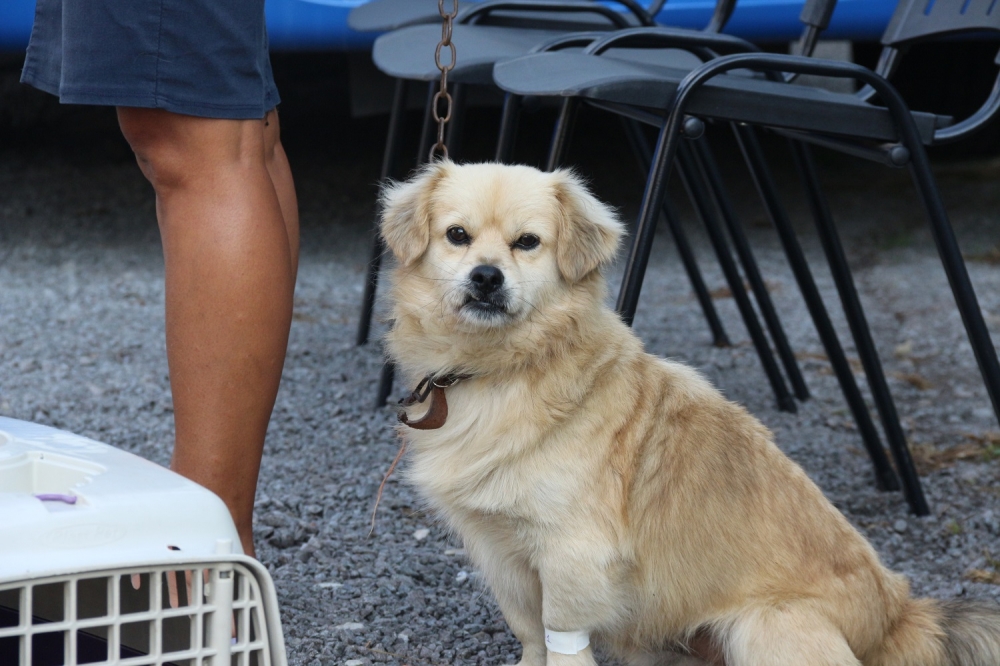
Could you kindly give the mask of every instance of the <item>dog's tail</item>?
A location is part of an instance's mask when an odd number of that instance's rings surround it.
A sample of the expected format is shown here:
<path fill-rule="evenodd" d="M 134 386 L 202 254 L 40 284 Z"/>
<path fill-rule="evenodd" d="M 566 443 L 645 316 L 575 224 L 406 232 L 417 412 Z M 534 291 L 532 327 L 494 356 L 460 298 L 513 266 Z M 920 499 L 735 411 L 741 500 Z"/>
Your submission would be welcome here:
<path fill-rule="evenodd" d="M 902 613 L 889 632 L 877 658 L 872 663 L 882 666 L 1000 666 L 1000 605 L 966 600 L 940 601 L 928 599 L 911 599 L 906 602 Z"/>
<path fill-rule="evenodd" d="M 1000 606 L 983 602 L 961 601 L 939 602 L 940 622 L 945 635 L 944 646 L 948 666 L 977 666 L 1000 665 Z"/>

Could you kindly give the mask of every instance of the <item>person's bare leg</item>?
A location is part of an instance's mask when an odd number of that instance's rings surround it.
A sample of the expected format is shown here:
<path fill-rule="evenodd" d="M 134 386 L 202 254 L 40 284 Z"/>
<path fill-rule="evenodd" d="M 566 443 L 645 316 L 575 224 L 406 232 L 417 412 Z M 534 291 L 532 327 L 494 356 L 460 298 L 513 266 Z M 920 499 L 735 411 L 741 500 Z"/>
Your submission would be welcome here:
<path fill-rule="evenodd" d="M 167 353 L 174 402 L 176 441 L 171 465 L 174 470 L 216 492 L 228 505 L 239 531 L 244 551 L 253 555 L 252 510 L 264 438 L 280 380 L 290 326 L 294 283 L 293 243 L 297 251 L 297 214 L 288 225 L 281 209 L 294 210 L 294 191 L 280 145 L 275 143 L 275 157 L 269 160 L 264 120 L 222 120 L 191 117 L 153 109 L 120 108 L 119 121 L 145 175 L 154 186 L 165 260 Z M 276 189 L 268 165 L 269 161 L 282 184 Z"/>
<path fill-rule="evenodd" d="M 297 274 L 299 251 L 299 218 L 297 198 L 288 160 L 280 140 L 280 128 L 277 110 L 273 110 L 265 116 L 265 155 L 268 171 L 276 191 L 288 234 L 293 276 Z"/>

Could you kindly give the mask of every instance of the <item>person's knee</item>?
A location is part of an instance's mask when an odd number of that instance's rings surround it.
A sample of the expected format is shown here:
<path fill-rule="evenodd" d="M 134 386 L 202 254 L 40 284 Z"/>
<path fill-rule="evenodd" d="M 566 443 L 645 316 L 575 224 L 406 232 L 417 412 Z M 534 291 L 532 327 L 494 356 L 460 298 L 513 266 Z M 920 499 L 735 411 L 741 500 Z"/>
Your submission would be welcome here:
<path fill-rule="evenodd" d="M 172 113 L 158 109 L 130 108 L 118 108 L 119 124 L 124 136 L 129 143 L 144 174 L 158 192 L 182 187 L 191 179 L 217 169 L 239 168 L 264 162 L 265 138 L 259 128 L 260 121 L 251 121 L 203 118 Z"/>
<path fill-rule="evenodd" d="M 133 151 L 142 172 L 156 189 L 172 184 L 183 178 L 184 149 L 179 140 L 178 121 L 173 114 L 157 109 L 135 108 L 118 108 L 118 116 L 120 129 Z"/>

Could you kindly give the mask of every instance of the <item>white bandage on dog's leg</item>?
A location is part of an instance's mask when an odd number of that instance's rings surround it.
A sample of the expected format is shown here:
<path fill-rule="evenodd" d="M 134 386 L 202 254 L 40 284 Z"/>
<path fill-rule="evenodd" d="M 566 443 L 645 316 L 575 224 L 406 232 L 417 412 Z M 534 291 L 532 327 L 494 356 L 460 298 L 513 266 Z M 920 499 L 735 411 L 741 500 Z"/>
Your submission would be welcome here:
<path fill-rule="evenodd" d="M 545 628 L 545 643 L 548 650 L 558 653 L 568 655 L 575 655 L 589 646 L 590 642 L 589 633 L 581 631 L 563 632 L 553 631 Z"/>

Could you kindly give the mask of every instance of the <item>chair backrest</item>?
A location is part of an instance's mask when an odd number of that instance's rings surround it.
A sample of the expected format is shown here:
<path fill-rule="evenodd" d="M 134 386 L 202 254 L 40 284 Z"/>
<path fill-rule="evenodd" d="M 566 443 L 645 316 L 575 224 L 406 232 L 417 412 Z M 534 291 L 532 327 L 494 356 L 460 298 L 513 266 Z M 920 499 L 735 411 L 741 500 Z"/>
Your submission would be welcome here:
<path fill-rule="evenodd" d="M 474 3 L 460 11 L 455 21 L 460 24 L 493 24 L 520 27 L 540 27 L 552 23 L 553 15 L 567 15 L 582 14 L 599 15 L 608 21 L 608 28 L 624 28 L 630 26 L 624 15 L 601 2 L 580 0 L 487 0 Z M 652 26 L 656 23 L 645 8 L 635 0 L 610 0 L 610 4 L 619 4 L 634 16 L 639 25 Z M 571 24 L 556 19 L 555 23 L 563 29 L 572 30 Z M 578 30 L 588 29 L 582 25 L 574 28 Z"/>
<path fill-rule="evenodd" d="M 471 5 L 461 12 L 457 20 L 460 23 L 484 21 L 490 13 L 512 9 L 531 10 L 533 4 L 540 5 L 536 9 L 543 11 L 547 0 L 487 0 L 481 4 Z M 645 7 L 636 0 L 609 0 L 612 4 L 616 3 L 626 8 L 632 15 L 636 17 L 641 25 L 650 26 L 655 25 L 655 18 L 665 5 L 668 0 L 653 0 Z M 710 21 L 705 30 L 709 32 L 721 32 L 731 16 L 736 6 L 737 0 L 717 0 Z M 574 0 L 568 3 L 560 0 L 556 0 L 555 4 L 559 4 L 563 11 L 587 12 L 587 1 L 580 4 L 580 0 Z M 831 13 L 836 0 L 807 0 L 807 5 L 829 5 Z M 597 9 L 608 11 L 602 4 Z M 830 16 L 827 12 L 827 22 Z M 595 3 L 599 0 L 590 0 Z"/>
<path fill-rule="evenodd" d="M 806 27 L 800 42 L 811 52 L 820 33 L 827 28 L 837 0 L 806 0 L 800 15 L 800 20 Z M 721 32 L 734 12 L 738 0 L 717 0 L 711 19 L 705 30 L 709 32 Z M 660 2 L 651 3 L 649 12 L 654 18 L 667 0 Z"/>
<path fill-rule="evenodd" d="M 806 0 L 800 15 L 800 21 L 805 25 L 796 50 L 798 55 L 811 56 L 820 35 L 828 26 L 836 5 L 836 0 Z"/>
<path fill-rule="evenodd" d="M 996 0 L 901 0 L 881 40 L 883 45 L 899 48 L 922 40 L 968 33 L 992 31 L 1000 33 L 1000 2 Z"/>
<path fill-rule="evenodd" d="M 915 43 L 965 35 L 983 35 L 1000 36 L 1000 0 L 900 0 L 881 41 L 883 46 L 875 72 L 888 79 L 895 71 L 904 52 Z M 1000 112 L 1000 71 L 989 96 L 976 112 L 959 122 L 936 131 L 933 143 L 945 143 L 963 139 L 982 128 Z M 858 93 L 865 98 L 872 96 L 868 88 Z M 1000 65 L 1000 50 L 994 61 Z"/>
<path fill-rule="evenodd" d="M 737 0 L 717 0 L 711 19 L 705 30 L 709 32 L 721 32 L 727 23 L 732 14 L 735 9 Z"/>

